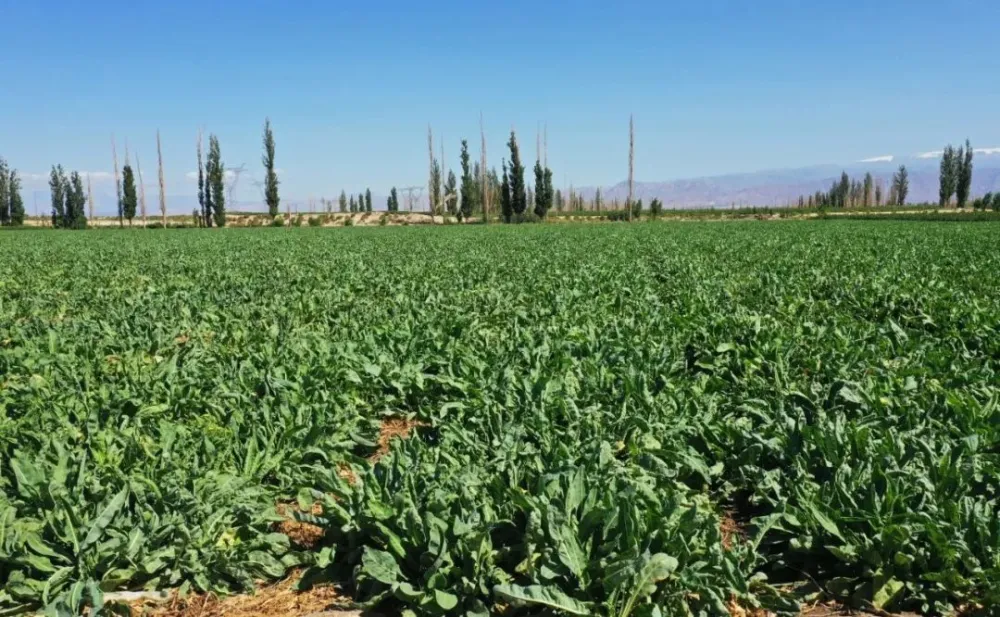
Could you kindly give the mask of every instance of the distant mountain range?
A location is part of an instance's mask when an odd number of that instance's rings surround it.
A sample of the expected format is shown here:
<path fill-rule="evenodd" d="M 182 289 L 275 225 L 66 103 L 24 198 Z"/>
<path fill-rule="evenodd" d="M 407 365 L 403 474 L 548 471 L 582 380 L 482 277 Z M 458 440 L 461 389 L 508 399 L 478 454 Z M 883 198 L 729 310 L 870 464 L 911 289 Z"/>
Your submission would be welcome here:
<path fill-rule="evenodd" d="M 902 165 L 907 165 L 910 191 L 907 200 L 911 202 L 936 202 L 938 198 L 940 159 L 929 154 L 918 157 L 880 157 L 847 165 L 821 165 L 790 169 L 784 169 L 676 180 L 667 182 L 635 182 L 634 193 L 646 203 L 657 197 L 669 208 L 728 207 L 733 205 L 760 206 L 782 205 L 797 200 L 798 196 L 828 190 L 833 182 L 845 171 L 853 178 L 861 179 L 868 172 L 888 190 L 894 172 Z M 1000 149 L 990 148 L 975 155 L 972 189 L 973 196 L 1000 191 Z M 604 201 L 624 201 L 628 193 L 627 180 L 601 190 Z M 597 187 L 585 187 L 579 190 L 587 200 L 593 199 Z"/>
<path fill-rule="evenodd" d="M 635 182 L 635 195 L 647 204 L 654 198 L 659 198 L 668 209 L 707 207 L 726 208 L 733 206 L 780 206 L 796 201 L 799 196 L 827 190 L 844 170 L 853 178 L 861 179 L 867 171 L 888 190 L 893 173 L 902 165 L 906 165 L 909 173 L 910 187 L 908 202 L 936 202 L 938 198 L 939 160 L 936 152 L 910 157 L 882 156 L 846 165 L 821 165 L 655 182 L 639 181 Z M 1000 192 L 1000 148 L 989 148 L 976 151 L 972 188 L 973 197 L 989 192 Z M 169 214 L 187 214 L 198 207 L 197 197 L 193 195 L 167 195 Z M 605 202 L 624 202 L 628 193 L 627 180 L 609 187 L 600 187 Z M 115 203 L 114 194 L 95 191 L 95 201 L 100 205 L 96 213 L 102 216 L 115 215 L 106 207 Z M 260 201 L 239 201 L 228 206 L 229 211 L 265 212 L 267 208 Z M 284 197 L 281 210 L 285 211 L 286 203 L 298 204 L 298 212 L 308 213 L 307 200 Z M 48 190 L 35 191 L 41 212 L 48 212 Z M 590 186 L 575 189 L 589 200 L 593 199 L 598 187 Z M 147 196 L 151 216 L 158 216 L 158 202 L 156 196 Z M 385 208 L 386 197 L 373 194 L 373 205 L 377 211 Z M 414 210 L 426 210 L 426 199 L 414 206 Z M 31 195 L 26 195 L 26 206 L 32 208 Z M 316 200 L 315 207 L 320 212 L 323 206 Z"/>

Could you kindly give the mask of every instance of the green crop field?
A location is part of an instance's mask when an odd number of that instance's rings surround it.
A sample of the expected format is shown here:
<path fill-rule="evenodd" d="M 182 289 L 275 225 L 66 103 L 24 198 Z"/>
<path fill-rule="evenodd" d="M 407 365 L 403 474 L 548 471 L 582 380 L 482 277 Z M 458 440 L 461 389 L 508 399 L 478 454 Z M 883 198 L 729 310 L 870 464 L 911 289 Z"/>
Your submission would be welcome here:
<path fill-rule="evenodd" d="M 794 614 L 800 601 L 827 598 L 863 608 L 941 613 L 1000 603 L 1000 226 L 984 222 L 817 221 L 338 229 L 258 229 L 4 233 L 0 244 L 0 613 L 39 609 L 69 615 L 102 603 L 106 591 L 134 589 L 234 592 L 305 569 L 304 581 L 337 580 L 344 594 L 387 610 L 437 614 L 728 615 L 738 606 Z M 410 439 L 394 439 L 385 456 L 376 456 L 381 425 L 389 419 L 414 425 Z M 308 543 L 280 532 L 290 512 L 323 536 Z"/>

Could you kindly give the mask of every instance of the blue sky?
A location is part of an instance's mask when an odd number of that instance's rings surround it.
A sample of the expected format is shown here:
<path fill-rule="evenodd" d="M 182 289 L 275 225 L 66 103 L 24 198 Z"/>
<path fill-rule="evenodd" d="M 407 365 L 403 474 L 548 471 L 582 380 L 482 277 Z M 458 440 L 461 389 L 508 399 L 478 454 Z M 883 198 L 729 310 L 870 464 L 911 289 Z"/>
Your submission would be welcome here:
<path fill-rule="evenodd" d="M 273 118 L 285 198 L 296 200 L 371 189 L 381 196 L 392 186 L 426 182 L 426 125 L 434 126 L 436 152 L 443 135 L 448 166 L 458 169 L 459 139 L 469 138 L 477 158 L 479 112 L 484 113 L 490 162 L 499 165 L 507 130 L 516 127 L 527 159 L 534 160 L 536 126 L 547 123 L 550 163 L 558 184 L 608 185 L 627 176 L 627 116 L 636 114 L 636 179 L 658 180 L 824 163 L 844 163 L 884 154 L 911 155 L 970 137 L 976 146 L 1000 146 L 1000 3 L 993 1 L 709 1 L 680 3 L 659 1 L 503 2 L 193 2 L 35 2 L 0 0 L 4 34 L 0 39 L 0 153 L 25 174 L 45 173 L 52 163 L 100 175 L 111 170 L 110 135 L 140 154 L 148 184 L 154 179 L 156 128 L 161 131 L 170 194 L 193 194 L 194 144 L 198 126 L 219 135 L 226 165 L 244 164 L 260 178 L 260 131 L 265 115 Z M 245 181 L 240 197 L 252 199 L 257 192 Z"/>

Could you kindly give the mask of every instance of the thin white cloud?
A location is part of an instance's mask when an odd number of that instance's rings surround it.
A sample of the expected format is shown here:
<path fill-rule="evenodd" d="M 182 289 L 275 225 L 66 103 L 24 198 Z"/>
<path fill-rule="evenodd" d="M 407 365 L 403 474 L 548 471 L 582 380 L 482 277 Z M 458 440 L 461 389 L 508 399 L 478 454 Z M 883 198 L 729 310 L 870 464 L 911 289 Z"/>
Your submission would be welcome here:
<path fill-rule="evenodd" d="M 198 171 L 190 171 L 185 174 L 185 178 L 192 181 L 197 180 L 198 176 Z M 226 170 L 224 173 L 226 179 L 232 179 L 235 177 L 235 173 L 231 170 Z M 276 172 L 280 173 L 280 170 L 276 170 Z M 246 178 L 247 176 L 245 175 L 242 177 Z"/>
<path fill-rule="evenodd" d="M 973 152 L 977 154 L 989 155 L 1000 154 L 1000 147 L 991 147 L 989 148 L 974 148 Z"/>
<path fill-rule="evenodd" d="M 857 162 L 864 163 L 887 162 L 892 162 L 895 156 L 891 155 L 881 155 L 860 160 Z"/>
<path fill-rule="evenodd" d="M 942 150 L 936 150 L 917 154 L 916 157 L 922 159 L 927 159 L 940 158 L 944 152 Z"/>

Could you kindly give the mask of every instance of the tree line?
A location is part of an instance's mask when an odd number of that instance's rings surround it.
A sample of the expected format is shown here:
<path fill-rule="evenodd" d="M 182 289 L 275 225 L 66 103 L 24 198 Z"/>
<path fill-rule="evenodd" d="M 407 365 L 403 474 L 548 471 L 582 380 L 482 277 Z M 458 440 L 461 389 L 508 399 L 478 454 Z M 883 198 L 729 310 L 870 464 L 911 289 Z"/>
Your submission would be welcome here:
<path fill-rule="evenodd" d="M 799 196 L 797 205 L 801 208 L 846 208 L 896 206 L 905 204 L 909 191 L 909 176 L 905 165 L 901 165 L 893 175 L 888 193 L 886 195 L 880 180 L 876 180 L 869 171 L 862 179 L 852 179 L 844 170 L 838 180 L 834 180 L 830 188 L 826 192 L 820 191 L 807 196 Z"/>
<path fill-rule="evenodd" d="M 0 226 L 19 226 L 23 224 L 25 215 L 21 192 L 21 182 L 16 170 L 10 167 L 4 158 L 0 156 Z"/>

